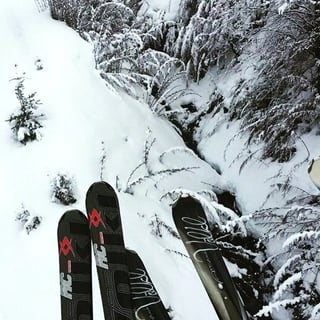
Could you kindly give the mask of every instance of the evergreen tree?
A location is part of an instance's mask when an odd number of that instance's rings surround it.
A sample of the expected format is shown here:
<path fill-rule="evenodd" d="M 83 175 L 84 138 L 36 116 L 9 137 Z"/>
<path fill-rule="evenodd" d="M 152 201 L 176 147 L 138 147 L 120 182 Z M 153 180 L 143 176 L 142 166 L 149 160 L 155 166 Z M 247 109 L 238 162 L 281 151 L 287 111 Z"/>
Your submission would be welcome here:
<path fill-rule="evenodd" d="M 19 77 L 14 79 L 18 82 L 15 88 L 15 94 L 20 104 L 20 108 L 18 112 L 12 114 L 7 120 L 12 126 L 11 128 L 17 140 L 21 143 L 25 145 L 27 142 L 40 139 L 40 133 L 39 129 L 43 127 L 40 121 L 45 115 L 41 113 L 36 113 L 36 111 L 41 102 L 35 97 L 36 93 L 35 92 L 28 95 L 25 94 L 24 77 Z"/>

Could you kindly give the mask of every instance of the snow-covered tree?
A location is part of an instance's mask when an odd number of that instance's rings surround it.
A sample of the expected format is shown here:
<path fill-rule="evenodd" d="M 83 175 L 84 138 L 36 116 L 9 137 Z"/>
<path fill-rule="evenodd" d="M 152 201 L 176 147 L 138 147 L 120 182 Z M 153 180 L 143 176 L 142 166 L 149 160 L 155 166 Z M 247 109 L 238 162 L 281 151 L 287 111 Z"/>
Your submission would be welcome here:
<path fill-rule="evenodd" d="M 23 77 L 18 77 L 14 79 L 17 83 L 15 89 L 15 95 L 19 102 L 20 106 L 19 110 L 11 115 L 7 120 L 12 126 L 11 128 L 16 138 L 20 143 L 25 144 L 31 141 L 38 140 L 41 138 L 40 129 L 43 127 L 40 121 L 44 118 L 44 114 L 40 113 L 37 113 L 37 109 L 41 103 L 39 99 L 36 99 L 36 92 L 29 94 L 25 94 L 25 88 L 24 84 L 25 78 Z"/>

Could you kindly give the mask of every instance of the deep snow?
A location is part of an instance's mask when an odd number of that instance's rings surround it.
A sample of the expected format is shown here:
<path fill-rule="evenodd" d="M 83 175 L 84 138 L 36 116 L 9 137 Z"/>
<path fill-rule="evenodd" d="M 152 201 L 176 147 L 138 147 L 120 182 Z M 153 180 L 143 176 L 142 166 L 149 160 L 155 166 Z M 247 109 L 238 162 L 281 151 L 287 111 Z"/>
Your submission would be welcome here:
<path fill-rule="evenodd" d="M 50 191 L 50 181 L 59 172 L 66 172 L 75 178 L 78 200 L 73 207 L 84 211 L 84 196 L 90 184 L 99 179 L 100 172 L 101 142 L 105 143 L 106 161 L 103 178 L 114 186 L 118 175 L 121 184 L 125 186 L 127 179 L 134 168 L 141 162 L 145 140 L 149 127 L 156 141 L 150 153 L 150 164 L 158 169 L 185 166 L 200 167 L 192 172 L 184 172 L 162 179 L 155 188 L 155 181 L 148 181 L 135 187 L 133 195 L 119 193 L 120 204 L 126 245 L 135 250 L 141 255 L 165 304 L 173 307 L 175 319 L 215 319 L 215 313 L 192 265 L 190 260 L 165 251 L 169 249 L 185 252 L 183 245 L 166 233 L 160 240 L 151 234 L 150 217 L 156 214 L 173 227 L 169 203 L 160 199 L 163 194 L 172 189 L 182 187 L 196 191 L 205 188 L 204 182 L 214 184 L 220 179 L 209 165 L 199 159 L 183 154 L 175 156 L 165 155 L 162 165 L 158 158 L 163 151 L 183 145 L 183 141 L 167 122 L 158 118 L 151 113 L 147 105 L 110 91 L 95 70 L 90 46 L 62 22 L 52 20 L 47 12 L 40 13 L 32 0 L 12 0 L 0 2 L 0 33 L 3 40 L 0 81 L 2 104 L 0 112 L 1 177 L 0 181 L 2 222 L 3 227 L 0 237 L 2 245 L 0 270 L 2 287 L 0 319 L 58 319 L 60 312 L 58 264 L 58 248 L 56 236 L 56 229 L 59 218 L 68 208 L 51 202 Z M 43 103 L 38 110 L 46 115 L 42 130 L 42 140 L 24 146 L 15 141 L 10 129 L 9 123 L 4 121 L 20 106 L 14 94 L 15 81 L 10 80 L 26 72 L 26 93 L 37 92 L 36 96 Z M 43 219 L 41 227 L 28 235 L 14 218 L 22 203 L 33 215 L 41 215 Z M 102 318 L 99 291 L 95 283 L 95 313 L 97 320 Z M 42 61 L 43 69 L 38 71 L 34 62 L 38 59 Z M 145 168 L 140 168 L 134 178 L 145 174 Z"/>
<path fill-rule="evenodd" d="M 154 170 L 187 166 L 200 168 L 161 179 L 147 180 L 133 189 L 134 194 L 119 192 L 119 197 L 126 245 L 137 251 L 142 258 L 165 304 L 174 308 L 174 320 L 215 319 L 215 312 L 189 259 L 170 253 L 166 249 L 176 250 L 186 254 L 183 244 L 165 232 L 161 239 L 151 234 L 150 219 L 156 214 L 173 228 L 169 199 L 160 200 L 163 194 L 175 188 L 181 188 L 198 191 L 208 188 L 208 184 L 227 188 L 234 191 L 243 213 L 248 214 L 259 208 L 270 191 L 275 180 L 270 180 L 280 169 L 287 173 L 308 154 L 303 144 L 299 145 L 299 151 L 291 163 L 282 165 L 252 160 L 239 174 L 239 166 L 249 150 L 245 150 L 243 158 L 237 159 L 237 155 L 245 146 L 244 139 L 236 135 L 240 124 L 227 124 L 222 114 L 210 119 L 204 119 L 197 134 L 199 151 L 205 160 L 221 169 L 222 175 L 218 175 L 208 164 L 189 153 L 171 153 L 172 148 L 184 147 L 183 141 L 168 122 L 153 115 L 147 105 L 109 90 L 94 68 L 92 48 L 65 24 L 51 19 L 48 12 L 39 12 L 33 0 L 0 0 L 0 33 L 2 41 L 0 68 L 1 107 L 0 112 L 0 182 L 2 222 L 3 227 L 0 236 L 2 256 L 0 266 L 2 288 L 0 320 L 15 319 L 58 319 L 60 314 L 58 262 L 58 248 L 55 230 L 59 219 L 66 209 L 76 208 L 85 211 L 84 198 L 89 185 L 100 178 L 100 163 L 103 141 L 106 149 L 106 162 L 102 178 L 116 187 L 116 176 L 124 190 L 130 173 L 142 161 L 144 144 L 150 128 L 156 141 L 150 152 L 150 164 Z M 13 139 L 7 119 L 18 106 L 14 91 L 15 82 L 11 80 L 18 75 L 26 72 L 26 93 L 36 92 L 42 104 L 38 110 L 47 116 L 43 123 L 42 140 L 23 146 Z M 71 208 L 52 203 L 50 193 L 50 181 L 58 172 L 66 172 L 74 177 L 78 201 Z M 211 75 L 215 79 L 204 79 L 201 84 L 203 97 L 208 86 L 218 85 L 227 103 L 231 99 L 232 89 L 241 77 L 252 76 L 247 60 L 239 64 L 236 76 L 233 69 Z M 33 215 L 40 215 L 44 218 L 41 227 L 28 235 L 14 219 L 22 203 Z M 148 10 L 157 20 L 173 18 L 178 2 L 154 0 Z M 311 193 L 319 192 L 307 176 L 307 163 L 295 171 L 293 183 Z M 311 133 L 302 138 L 312 158 L 318 154 L 316 137 Z M 95 281 L 95 317 L 102 320 L 102 311 L 97 283 Z M 275 206 L 286 201 L 277 194 L 268 200 L 265 206 Z M 145 168 L 141 167 L 135 174 L 133 179 L 146 174 Z M 36 59 L 41 59 L 43 70 L 37 70 Z M 271 249 L 275 252 L 282 247 L 279 243 Z M 164 151 L 169 151 L 160 162 L 159 157 Z"/>

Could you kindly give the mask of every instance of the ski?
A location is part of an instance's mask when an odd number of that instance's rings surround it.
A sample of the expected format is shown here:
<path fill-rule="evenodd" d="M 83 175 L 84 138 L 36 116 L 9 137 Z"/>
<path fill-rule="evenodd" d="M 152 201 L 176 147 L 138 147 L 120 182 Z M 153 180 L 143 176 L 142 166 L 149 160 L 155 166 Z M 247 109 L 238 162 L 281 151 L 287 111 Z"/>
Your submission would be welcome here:
<path fill-rule="evenodd" d="M 186 197 L 178 200 L 174 206 L 172 211 L 175 224 L 183 242 L 196 269 L 211 301 L 218 315 L 221 320 L 247 320 L 248 317 L 235 287 L 232 279 L 224 262 L 220 250 L 216 245 L 212 234 L 204 211 L 200 203 L 192 197 Z"/>
<path fill-rule="evenodd" d="M 91 264 L 91 243 L 87 219 L 83 213 L 77 210 L 69 210 L 61 218 L 58 225 L 58 237 L 59 259 L 60 283 L 61 309 L 61 320 L 73 320 L 84 319 L 93 320 L 92 301 L 92 287 Z"/>
<path fill-rule="evenodd" d="M 160 297 L 141 259 L 135 251 L 131 250 L 127 250 L 127 259 L 129 270 L 129 276 L 131 292 L 132 302 L 134 311 L 135 319 L 138 320 L 169 320 L 171 319 L 165 307 L 162 302 Z"/>
<path fill-rule="evenodd" d="M 96 263 L 104 314 L 106 320 L 133 320 L 134 318 L 131 301 L 128 266 L 124 244 L 118 200 L 115 192 L 111 186 L 105 182 L 95 182 L 88 190 L 86 197 L 86 208 L 89 222 L 89 226 Z"/>

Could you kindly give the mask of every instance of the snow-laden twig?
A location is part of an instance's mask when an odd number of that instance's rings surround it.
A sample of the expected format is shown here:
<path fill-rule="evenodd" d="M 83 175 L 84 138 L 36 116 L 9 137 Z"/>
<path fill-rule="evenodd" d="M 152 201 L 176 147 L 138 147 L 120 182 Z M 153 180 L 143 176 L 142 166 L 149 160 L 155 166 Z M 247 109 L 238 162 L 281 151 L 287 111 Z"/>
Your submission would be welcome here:
<path fill-rule="evenodd" d="M 313 239 L 318 239 L 320 235 L 320 231 L 304 231 L 302 232 L 296 233 L 290 236 L 283 244 L 283 248 L 291 247 L 297 243 L 306 239 L 310 240 Z"/>
<path fill-rule="evenodd" d="M 156 177 L 160 177 L 166 175 L 171 175 L 179 172 L 190 171 L 188 172 L 193 172 L 194 169 L 199 169 L 199 167 L 182 167 L 180 168 L 172 168 L 156 171 L 149 174 L 147 174 L 138 178 L 134 180 L 128 184 L 126 189 L 124 192 L 132 194 L 132 188 L 139 184 L 146 181 L 146 180 L 151 179 Z"/>
<path fill-rule="evenodd" d="M 291 276 L 282 283 L 280 285 L 275 293 L 274 292 L 273 299 L 274 301 L 278 301 L 283 295 L 286 292 L 297 282 L 302 279 L 302 274 L 301 272 L 297 272 Z"/>
<path fill-rule="evenodd" d="M 275 275 L 273 283 L 273 285 L 275 288 L 278 287 L 281 280 L 286 273 L 288 268 L 298 260 L 301 258 L 301 254 L 297 254 L 287 260 L 280 268 Z"/>
<path fill-rule="evenodd" d="M 276 311 L 280 309 L 281 307 L 284 308 L 290 305 L 294 305 L 300 302 L 304 298 L 300 296 L 301 297 L 295 297 L 291 299 L 286 299 L 274 302 L 269 303 L 268 305 L 263 307 L 255 316 L 257 317 L 261 317 L 271 315 L 273 311 Z"/>
<path fill-rule="evenodd" d="M 159 160 L 162 164 L 163 162 L 164 157 L 170 154 L 177 155 L 175 154 L 181 153 L 188 154 L 197 159 L 198 159 L 198 157 L 194 152 L 194 151 L 190 149 L 185 147 L 180 147 L 174 147 L 167 150 L 162 153 L 159 157 Z"/>

